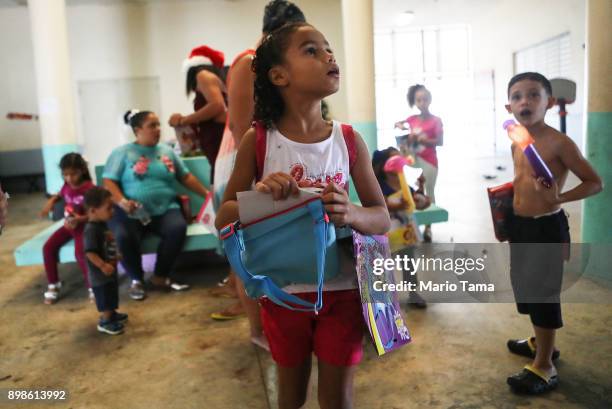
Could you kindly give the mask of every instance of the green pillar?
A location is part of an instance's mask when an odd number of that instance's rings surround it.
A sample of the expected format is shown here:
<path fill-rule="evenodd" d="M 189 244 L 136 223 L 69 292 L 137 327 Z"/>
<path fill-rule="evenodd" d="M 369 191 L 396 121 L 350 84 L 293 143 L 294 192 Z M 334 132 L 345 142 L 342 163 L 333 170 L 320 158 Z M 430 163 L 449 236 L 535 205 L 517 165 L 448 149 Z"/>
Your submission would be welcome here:
<path fill-rule="evenodd" d="M 610 246 L 604 244 L 612 244 L 612 97 L 609 91 L 612 87 L 612 77 L 609 70 L 612 63 L 612 38 L 609 33 L 609 23 L 612 19 L 612 0 L 589 0 L 587 8 L 587 36 L 586 53 L 588 78 L 588 91 L 585 146 L 587 159 L 603 180 L 604 188 L 603 192 L 585 200 L 582 207 L 582 242 L 595 244 L 591 248 L 586 274 L 612 282 Z"/>
<path fill-rule="evenodd" d="M 588 86 L 586 142 L 586 156 L 588 160 L 602 178 L 604 183 L 604 190 L 599 194 L 584 201 L 582 216 L 582 241 L 592 243 L 612 243 L 612 101 L 612 77 L 609 70 L 612 65 L 612 38 L 609 34 L 609 23 L 612 19 L 612 2 L 608 0 L 589 0 L 587 10 L 587 39 L 586 50 L 588 81 Z"/>
<path fill-rule="evenodd" d="M 595 169 L 602 179 L 604 184 L 604 190 L 598 194 L 584 201 L 582 210 L 582 241 L 586 243 L 612 243 L 612 116 L 612 112 L 588 112 L 587 119 L 586 158 Z"/>

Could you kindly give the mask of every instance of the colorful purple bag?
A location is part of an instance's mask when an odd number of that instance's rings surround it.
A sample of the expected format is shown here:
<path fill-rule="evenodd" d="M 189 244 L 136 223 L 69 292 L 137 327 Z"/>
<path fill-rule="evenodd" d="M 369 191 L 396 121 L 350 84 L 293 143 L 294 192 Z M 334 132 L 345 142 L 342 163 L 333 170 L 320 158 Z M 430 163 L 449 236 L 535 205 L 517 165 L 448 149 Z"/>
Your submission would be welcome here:
<path fill-rule="evenodd" d="M 387 236 L 381 235 L 363 235 L 353 229 L 353 250 L 355 257 L 355 264 L 362 303 L 363 316 L 374 345 L 379 356 L 398 348 L 410 342 L 411 336 L 403 318 L 396 293 L 389 291 L 376 291 L 373 284 L 378 281 L 387 284 L 395 284 L 394 271 L 385 269 L 381 274 L 375 274 L 374 268 L 376 259 L 386 259 L 391 258 Z"/>

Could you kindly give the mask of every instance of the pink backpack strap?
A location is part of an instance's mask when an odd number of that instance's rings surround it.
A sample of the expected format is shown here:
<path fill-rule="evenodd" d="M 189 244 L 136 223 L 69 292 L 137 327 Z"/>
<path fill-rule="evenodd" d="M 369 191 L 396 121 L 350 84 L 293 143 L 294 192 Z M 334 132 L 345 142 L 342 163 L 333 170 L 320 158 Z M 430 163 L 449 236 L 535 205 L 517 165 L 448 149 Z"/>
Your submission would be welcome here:
<path fill-rule="evenodd" d="M 254 121 L 253 125 L 256 131 L 256 157 L 257 173 L 256 180 L 258 181 L 262 179 L 263 173 L 267 142 L 267 129 L 261 121 Z"/>
<path fill-rule="evenodd" d="M 357 147 L 356 147 L 354 131 L 351 125 L 347 124 L 341 124 L 342 133 L 348 150 L 349 162 L 349 171 L 352 172 L 354 166 L 357 160 Z"/>

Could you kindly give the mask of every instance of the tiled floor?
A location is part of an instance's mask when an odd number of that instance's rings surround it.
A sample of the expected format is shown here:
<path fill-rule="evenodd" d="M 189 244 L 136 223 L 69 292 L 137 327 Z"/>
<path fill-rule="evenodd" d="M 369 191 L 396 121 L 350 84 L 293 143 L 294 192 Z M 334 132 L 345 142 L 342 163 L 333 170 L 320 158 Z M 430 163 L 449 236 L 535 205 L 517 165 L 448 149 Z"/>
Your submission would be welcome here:
<path fill-rule="evenodd" d="M 42 305 L 42 294 L 45 283 L 41 266 L 16 268 L 12 256 L 13 249 L 49 222 L 33 219 L 43 201 L 42 194 L 16 195 L 11 200 L 10 224 L 0 238 L 0 389 L 43 387 L 68 390 L 69 400 L 53 407 L 80 408 L 275 408 L 275 367 L 268 354 L 249 344 L 246 320 L 218 323 L 207 318 L 211 312 L 232 301 L 210 297 L 207 290 L 225 274 L 226 267 L 208 254 L 198 254 L 185 261 L 179 276 L 194 286 L 185 294 L 152 293 L 142 304 L 128 299 L 125 287 L 121 289 L 121 309 L 131 315 L 125 335 L 111 337 L 98 334 L 95 329 L 96 315 L 94 306 L 88 303 L 81 276 L 74 265 L 62 266 L 61 273 L 68 289 L 59 303 L 53 306 Z M 558 345 L 562 352 L 559 368 L 561 384 L 558 390 L 544 397 L 530 398 L 512 394 L 505 383 L 506 376 L 520 369 L 528 361 L 507 352 L 504 342 L 511 337 L 523 337 L 530 334 L 529 320 L 516 314 L 514 304 L 431 304 L 427 310 L 406 310 L 406 319 L 415 340 L 412 344 L 382 358 L 376 357 L 373 348 L 366 342 L 366 356 L 359 369 L 355 383 L 355 407 L 367 409 L 382 408 L 515 408 L 610 408 L 612 402 L 612 291 L 600 289 L 609 303 L 564 305 L 565 328 L 559 332 Z M 450 211 L 450 222 L 434 226 L 434 240 L 441 242 L 493 242 L 485 187 L 510 180 L 512 170 L 507 160 L 483 159 L 470 161 L 459 167 L 442 167 L 437 188 L 438 203 Z M 580 204 L 567 207 L 574 241 L 579 241 Z M 316 370 L 313 370 L 311 398 L 306 408 L 316 408 Z M 495 181 L 487 182 L 481 177 L 485 173 L 497 174 Z M 0 409 L 16 407 L 0 400 Z M 17 408 L 42 407 L 47 405 L 21 405 Z M 495 171 L 497 165 L 507 166 L 505 171 Z"/>

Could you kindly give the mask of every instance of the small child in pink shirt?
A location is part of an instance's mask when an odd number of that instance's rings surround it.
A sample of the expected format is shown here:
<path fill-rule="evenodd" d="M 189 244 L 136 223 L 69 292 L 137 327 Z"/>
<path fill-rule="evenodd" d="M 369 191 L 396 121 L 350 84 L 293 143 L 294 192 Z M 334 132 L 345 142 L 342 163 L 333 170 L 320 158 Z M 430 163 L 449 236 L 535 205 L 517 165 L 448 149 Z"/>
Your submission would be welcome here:
<path fill-rule="evenodd" d="M 65 203 L 64 212 L 64 225 L 51 235 L 43 247 L 43 254 L 45 269 L 48 281 L 48 287 L 44 295 L 44 304 L 53 304 L 58 300 L 61 283 L 59 279 L 57 266 L 60 248 L 73 238 L 75 242 L 75 256 L 84 276 L 85 282 L 89 291 L 89 298 L 93 298 L 87 274 L 87 268 L 83 244 L 83 231 L 84 225 L 87 221 L 87 216 L 84 210 L 84 194 L 94 186 L 86 162 L 79 153 L 70 153 L 63 156 L 60 162 L 60 167 L 65 182 L 59 193 L 50 197 L 41 212 L 41 217 L 47 217 L 52 208 L 59 200 L 63 199 Z"/>

